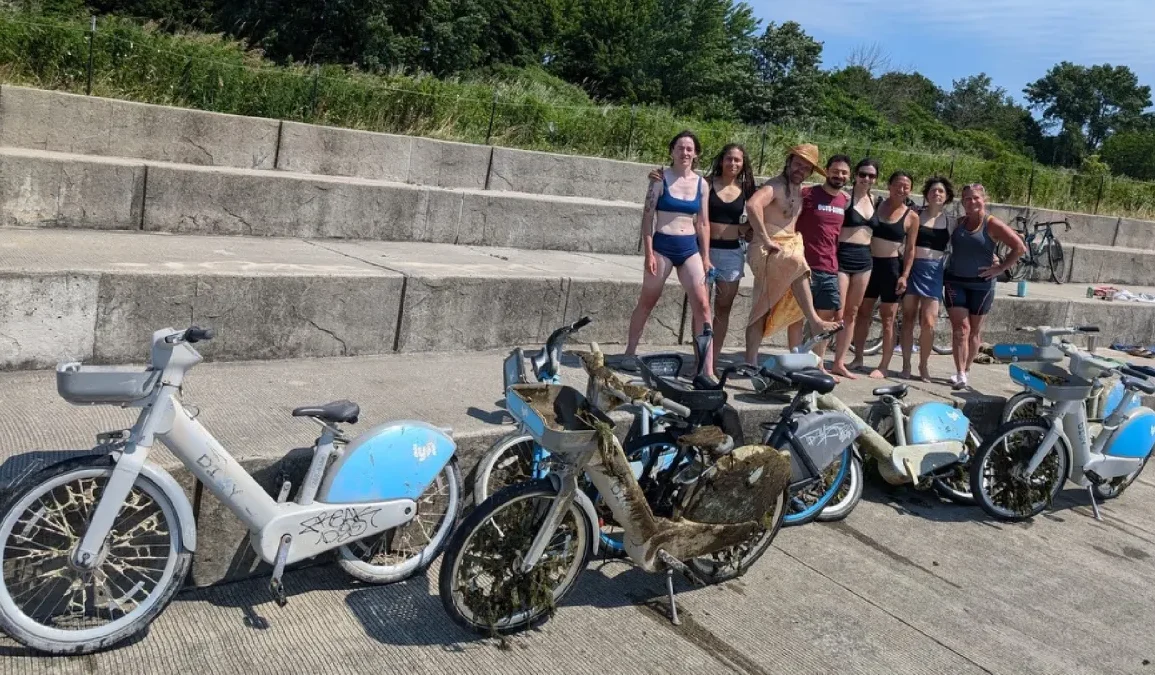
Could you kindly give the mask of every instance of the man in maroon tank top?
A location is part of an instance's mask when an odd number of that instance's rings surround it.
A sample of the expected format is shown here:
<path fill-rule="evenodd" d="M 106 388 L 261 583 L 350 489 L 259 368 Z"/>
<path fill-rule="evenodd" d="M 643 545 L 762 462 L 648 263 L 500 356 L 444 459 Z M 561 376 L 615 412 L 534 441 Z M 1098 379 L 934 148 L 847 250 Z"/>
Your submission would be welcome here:
<path fill-rule="evenodd" d="M 820 318 L 829 321 L 840 321 L 841 303 L 838 279 L 837 247 L 839 235 L 850 199 L 842 189 L 850 177 L 850 158 L 844 155 L 833 155 L 826 164 L 826 181 L 823 185 L 804 187 L 801 193 L 803 201 L 795 229 L 802 235 L 806 260 L 811 269 L 811 291 L 815 310 Z M 799 321 L 788 328 L 788 345 L 792 349 L 802 344 L 804 321 Z M 820 358 L 824 357 L 827 343 L 823 342 L 815 346 L 814 351 Z"/>

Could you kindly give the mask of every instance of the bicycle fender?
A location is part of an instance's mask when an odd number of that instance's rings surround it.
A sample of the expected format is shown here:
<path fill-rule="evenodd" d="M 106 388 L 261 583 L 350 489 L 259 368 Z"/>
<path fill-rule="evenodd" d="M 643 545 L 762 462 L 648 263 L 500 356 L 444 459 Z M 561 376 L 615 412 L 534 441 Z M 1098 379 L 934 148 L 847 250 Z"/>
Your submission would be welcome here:
<path fill-rule="evenodd" d="M 595 555 L 599 552 L 600 538 L 601 534 L 598 525 L 599 521 L 593 504 L 589 497 L 579 488 L 575 494 L 575 500 L 583 510 L 587 517 L 591 530 L 590 534 L 591 550 L 591 554 Z M 555 490 L 560 491 L 561 487 L 560 477 L 554 473 L 549 473 L 548 477 Z"/>
<path fill-rule="evenodd" d="M 354 504 L 401 499 L 417 500 L 455 454 L 457 444 L 442 428 L 421 421 L 402 420 L 379 424 L 353 439 L 327 472 L 318 491 L 317 500 L 328 503 Z"/>

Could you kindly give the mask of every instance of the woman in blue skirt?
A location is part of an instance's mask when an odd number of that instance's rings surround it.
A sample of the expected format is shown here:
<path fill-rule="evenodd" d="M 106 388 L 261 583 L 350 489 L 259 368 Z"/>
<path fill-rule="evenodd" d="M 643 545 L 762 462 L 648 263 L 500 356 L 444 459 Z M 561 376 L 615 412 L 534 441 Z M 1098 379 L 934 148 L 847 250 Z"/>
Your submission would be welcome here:
<path fill-rule="evenodd" d="M 933 348 L 934 331 L 943 294 L 944 262 L 953 227 L 944 209 L 954 198 L 954 191 L 949 179 L 933 175 L 925 182 L 923 192 L 926 207 L 921 211 L 914 260 L 910 272 L 902 309 L 901 343 L 903 358 L 902 378 L 911 378 L 911 358 L 916 324 L 920 327 L 919 348 L 919 376 L 922 381 L 929 381 L 928 360 Z"/>

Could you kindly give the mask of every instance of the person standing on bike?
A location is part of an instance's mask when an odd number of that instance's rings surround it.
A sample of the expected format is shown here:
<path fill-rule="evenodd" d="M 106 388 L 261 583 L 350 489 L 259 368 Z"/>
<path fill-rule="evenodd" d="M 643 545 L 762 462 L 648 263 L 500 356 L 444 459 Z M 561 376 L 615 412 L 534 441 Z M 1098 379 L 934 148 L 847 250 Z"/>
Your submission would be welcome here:
<path fill-rule="evenodd" d="M 740 280 L 744 277 L 747 245 L 751 235 L 745 212 L 746 201 L 757 189 L 752 167 L 745 149 L 742 145 L 734 143 L 725 146 L 716 157 L 706 178 L 709 191 L 710 260 L 714 271 L 713 279 L 716 289 L 713 305 L 714 318 L 712 347 L 714 363 L 716 364 L 728 332 L 730 313 L 738 293 Z M 648 175 L 654 183 L 663 180 L 662 168 L 657 168 Z"/>
<path fill-rule="evenodd" d="M 922 381 L 929 382 L 929 357 L 933 350 L 934 332 L 943 291 L 944 266 L 947 248 L 956 223 L 952 223 L 943 209 L 954 200 L 954 188 L 946 177 L 933 176 L 925 182 L 923 191 L 925 206 L 919 215 L 919 224 L 915 246 L 915 258 L 910 270 L 906 295 L 903 299 L 901 337 L 903 364 L 901 377 L 909 379 L 911 375 L 911 364 L 916 322 L 920 329 L 919 350 L 919 376 Z"/>
<path fill-rule="evenodd" d="M 947 308 L 952 327 L 953 356 L 957 372 L 950 379 L 953 389 L 968 387 L 967 376 L 981 343 L 982 322 L 992 307 L 997 277 L 1013 266 L 1026 249 L 1022 240 L 1006 223 L 985 211 L 985 188 L 978 182 L 963 187 L 962 198 L 965 213 L 950 237 L 951 254 L 944 275 L 944 303 Z M 1008 257 L 997 264 L 996 249 L 1000 242 L 1010 249 Z"/>
<path fill-rule="evenodd" d="M 880 302 L 879 312 L 882 332 L 882 352 L 879 366 L 870 373 L 871 378 L 880 379 L 886 377 L 894 349 L 894 319 L 897 313 L 899 300 L 906 293 L 910 271 L 914 260 L 917 229 L 919 225 L 919 217 L 907 203 L 912 187 L 912 176 L 901 170 L 893 173 L 888 180 L 889 196 L 877 205 L 877 219 L 871 240 L 872 272 L 855 321 L 854 342 L 856 357 L 850 368 L 861 367 L 866 338 L 869 331 L 876 299 Z"/>
<path fill-rule="evenodd" d="M 814 307 L 819 317 L 827 321 L 839 321 L 842 304 L 839 284 L 838 241 L 851 198 L 842 190 L 850 176 L 850 158 L 844 155 L 834 155 L 826 162 L 826 181 L 820 186 L 810 186 L 802 189 L 802 207 L 796 226 L 803 239 L 805 258 L 811 270 L 810 286 Z M 799 320 L 788 327 L 788 345 L 792 350 L 803 343 L 803 321 Z M 826 340 L 815 346 L 814 350 L 820 361 L 819 368 L 825 371 L 823 360 L 826 348 Z"/>
<path fill-rule="evenodd" d="M 879 162 L 870 158 L 863 158 L 855 168 L 855 181 L 840 233 L 837 252 L 839 271 L 839 289 L 842 302 L 841 317 L 845 328 L 837 336 L 835 355 L 831 370 L 834 374 L 853 379 L 857 379 L 845 365 L 845 357 L 851 343 L 858 310 L 862 303 L 872 268 L 871 243 L 873 229 L 877 223 L 876 202 L 872 192 L 880 171 Z"/>
<path fill-rule="evenodd" d="M 640 296 L 631 316 L 626 351 L 626 367 L 633 369 L 637 347 L 648 319 L 661 296 L 668 276 L 675 269 L 688 298 L 693 315 L 693 334 L 698 335 L 711 320 L 706 275 L 712 267 L 709 256 L 709 221 L 708 184 L 694 170 L 701 151 L 700 141 L 691 131 L 682 131 L 669 142 L 671 166 L 663 170 L 661 183 L 650 183 L 642 216 L 641 230 L 644 253 L 643 281 Z M 713 353 L 706 353 L 706 372 L 713 372 Z"/>

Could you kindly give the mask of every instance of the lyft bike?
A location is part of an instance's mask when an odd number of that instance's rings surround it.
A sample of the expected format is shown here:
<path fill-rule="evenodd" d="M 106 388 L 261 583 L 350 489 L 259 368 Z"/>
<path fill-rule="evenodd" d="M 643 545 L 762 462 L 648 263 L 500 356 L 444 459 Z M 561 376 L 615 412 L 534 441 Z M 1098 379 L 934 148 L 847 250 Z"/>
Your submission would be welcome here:
<path fill-rule="evenodd" d="M 979 450 L 971 468 L 971 487 L 976 500 L 987 513 L 1002 520 L 1017 521 L 1031 518 L 1050 506 L 1066 480 L 1088 490 L 1096 520 L 1101 518 L 1096 500 L 1118 497 L 1140 475 L 1155 445 L 1155 411 L 1136 403 L 1141 393 L 1155 394 L 1155 384 L 1149 381 L 1155 374 L 1155 369 L 1125 365 L 1089 353 L 1068 342 L 1058 346 L 1069 359 L 1066 370 L 1049 360 L 1017 361 L 1008 366 L 1011 378 L 1040 396 L 1044 402 L 1039 418 L 1004 422 Z M 1097 381 L 1119 374 L 1125 395 L 1101 424 L 1089 422 L 1086 403 L 1095 390 Z"/>
<path fill-rule="evenodd" d="M 716 583 L 742 575 L 769 546 L 781 526 L 786 509 L 791 472 L 789 454 L 765 445 L 735 446 L 733 439 L 716 427 L 697 427 L 679 439 L 677 458 L 660 469 L 658 455 L 652 455 L 639 478 L 634 475 L 607 413 L 611 400 L 626 404 L 644 398 L 685 420 L 693 411 L 646 388 L 626 394 L 596 361 L 600 354 L 594 345 L 588 398 L 570 387 L 545 384 L 518 384 L 509 389 L 506 400 L 511 414 L 533 435 L 536 441 L 560 459 L 558 467 L 546 477 L 506 487 L 490 496 L 465 519 L 452 537 L 441 564 L 438 590 L 447 613 L 462 627 L 483 634 L 509 634 L 543 623 L 573 589 L 589 558 L 599 550 L 598 517 L 590 497 L 579 487 L 578 476 L 585 473 L 623 531 L 622 540 L 627 557 L 647 572 L 666 572 L 672 622 L 679 623 L 671 578 L 676 570 L 698 583 Z M 834 379 L 817 371 L 790 375 L 802 398 L 812 391 L 831 391 Z M 832 445 L 838 433 L 797 439 L 791 418 L 778 425 L 775 437 L 784 444 Z"/>
<path fill-rule="evenodd" d="M 73 404 L 141 408 L 133 428 L 99 435 L 93 453 L 51 465 L 21 484 L 0 510 L 0 543 L 3 547 L 3 574 L 0 583 L 0 629 L 34 649 L 59 654 L 85 653 L 112 646 L 142 631 L 164 609 L 181 586 L 197 544 L 196 517 L 183 489 L 164 469 L 146 460 L 159 439 L 211 493 L 248 527 L 252 547 L 262 561 L 273 565 L 270 587 L 279 606 L 287 602 L 281 580 L 285 566 L 337 548 L 342 569 L 365 582 L 386 583 L 408 578 L 431 563 L 443 548 L 457 517 L 463 487 L 450 432 L 419 421 L 386 422 L 350 440 L 338 425 L 358 422 L 359 406 L 346 400 L 295 409 L 292 416 L 311 419 L 322 427 L 309 468 L 292 501 L 288 500 L 291 484 L 286 480 L 275 499 L 239 464 L 182 403 L 179 396 L 188 371 L 203 359 L 192 345 L 213 338 L 213 330 L 189 326 L 186 330 L 160 329 L 152 335 L 150 364 L 145 368 L 88 366 L 73 362 L 60 364 L 56 370 L 58 395 Z"/>

